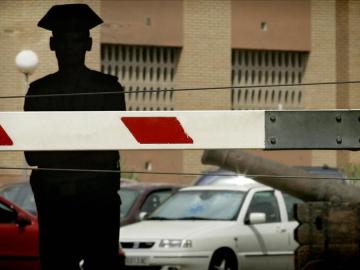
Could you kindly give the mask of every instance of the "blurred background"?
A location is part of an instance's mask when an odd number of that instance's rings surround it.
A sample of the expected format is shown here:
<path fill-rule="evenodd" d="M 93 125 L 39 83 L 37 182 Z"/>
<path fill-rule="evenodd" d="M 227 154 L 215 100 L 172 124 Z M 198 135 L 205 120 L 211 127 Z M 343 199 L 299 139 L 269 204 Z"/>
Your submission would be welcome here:
<path fill-rule="evenodd" d="M 251 1 L 241 0 L 161 0 L 113 1 L 90 0 L 76 2 L 87 3 L 105 22 L 92 30 L 93 50 L 87 54 L 87 66 L 93 69 L 117 76 L 126 91 L 127 110 L 231 110 L 254 109 L 279 110 L 329 109 L 357 109 L 360 104 L 360 93 L 358 84 L 338 84 L 280 87 L 276 85 L 345 81 L 354 81 L 360 79 L 360 1 L 352 0 Z M 50 32 L 37 27 L 37 23 L 53 4 L 71 3 L 75 1 L 1 0 L 0 8 L 0 97 L 25 95 L 28 83 L 57 70 L 55 54 L 49 50 Z M 121 151 L 121 163 L 124 178 L 129 178 L 144 182 L 170 182 L 184 185 L 192 183 L 194 176 L 183 173 L 200 173 L 211 168 L 201 164 L 202 150 L 162 150 L 158 151 Z M 339 151 L 250 151 L 255 154 L 290 165 L 299 166 L 321 166 L 325 165 L 343 170 L 353 176 L 358 174 L 360 158 L 359 152 Z M 39 63 L 32 73 L 25 76 L 15 64 L 15 58 L 22 50 L 31 50 L 36 53 Z M 23 152 L 0 152 L 0 167 L 24 167 Z M 23 98 L 0 98 L 0 111 L 23 111 Z M 0 183 L 11 182 L 26 177 L 24 171 L 0 169 Z M 216 89 L 199 91 L 160 91 L 178 89 L 207 87 Z M 156 174 L 156 172 L 169 172 L 172 174 Z M 235 88 L 218 89 L 230 86 Z"/>

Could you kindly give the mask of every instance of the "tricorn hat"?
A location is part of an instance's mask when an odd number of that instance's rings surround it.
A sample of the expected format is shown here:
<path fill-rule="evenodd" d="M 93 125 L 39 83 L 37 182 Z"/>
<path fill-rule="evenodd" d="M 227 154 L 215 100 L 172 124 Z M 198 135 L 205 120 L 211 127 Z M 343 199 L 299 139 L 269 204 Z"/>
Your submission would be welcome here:
<path fill-rule="evenodd" d="M 87 31 L 96 26 L 102 23 L 103 21 L 88 5 L 84 4 L 67 4 L 63 5 L 56 5 L 52 6 L 42 19 L 38 22 L 38 26 L 51 31 L 56 32 L 64 32 L 83 31 Z"/>

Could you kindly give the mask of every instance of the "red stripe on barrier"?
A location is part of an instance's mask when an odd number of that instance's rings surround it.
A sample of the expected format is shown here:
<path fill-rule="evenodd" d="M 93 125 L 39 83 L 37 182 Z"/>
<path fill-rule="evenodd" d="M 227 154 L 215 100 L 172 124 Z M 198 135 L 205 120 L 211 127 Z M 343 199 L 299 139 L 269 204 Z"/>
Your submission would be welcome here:
<path fill-rule="evenodd" d="M 186 134 L 183 128 L 180 123 L 176 117 L 122 117 L 121 120 L 126 126 L 135 138 L 140 144 L 192 144 L 193 142 L 192 138 Z"/>
<path fill-rule="evenodd" d="M 13 141 L 11 139 L 2 127 L 0 124 L 0 145 L 13 145 Z"/>

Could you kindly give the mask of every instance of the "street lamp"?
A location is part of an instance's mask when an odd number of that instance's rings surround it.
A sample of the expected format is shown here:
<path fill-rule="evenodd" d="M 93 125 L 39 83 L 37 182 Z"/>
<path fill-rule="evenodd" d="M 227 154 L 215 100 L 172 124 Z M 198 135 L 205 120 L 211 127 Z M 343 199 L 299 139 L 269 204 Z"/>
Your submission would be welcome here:
<path fill-rule="evenodd" d="M 37 54 L 31 50 L 23 50 L 17 54 L 15 58 L 15 63 L 19 71 L 25 75 L 25 83 L 24 92 L 23 94 L 25 95 L 28 89 L 29 85 L 29 77 L 35 70 L 38 65 L 39 61 Z M 24 169 L 25 168 L 29 167 L 23 155 L 23 160 L 22 160 Z M 23 177 L 27 179 L 28 173 L 25 169 L 22 172 Z"/>
<path fill-rule="evenodd" d="M 28 86 L 28 81 L 29 75 L 31 75 L 35 70 L 39 62 L 37 54 L 31 50 L 23 50 L 17 54 L 15 59 L 15 63 L 20 72 L 22 72 L 25 76 L 26 86 Z"/>

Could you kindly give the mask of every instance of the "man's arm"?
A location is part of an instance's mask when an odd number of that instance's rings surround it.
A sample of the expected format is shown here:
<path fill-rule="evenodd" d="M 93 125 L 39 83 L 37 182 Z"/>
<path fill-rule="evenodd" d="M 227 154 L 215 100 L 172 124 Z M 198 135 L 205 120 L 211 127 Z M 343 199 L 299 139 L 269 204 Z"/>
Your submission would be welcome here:
<path fill-rule="evenodd" d="M 61 158 L 67 159 L 66 155 L 62 155 L 56 152 L 48 151 L 24 151 L 25 158 L 27 163 L 31 166 L 50 167 L 54 166 L 55 161 L 57 164 Z M 44 98 L 38 97 L 40 98 L 28 97 L 30 96 L 34 96 L 38 95 L 40 89 L 37 84 L 31 83 L 25 98 L 24 107 L 24 111 L 43 111 L 43 106 L 48 101 Z"/>
<path fill-rule="evenodd" d="M 116 92 L 113 94 L 106 94 L 104 95 L 104 99 L 103 110 L 106 111 L 126 111 L 126 107 L 124 91 L 123 88 L 118 81 L 116 77 L 113 77 L 112 83 L 107 91 L 112 92 Z"/>
<path fill-rule="evenodd" d="M 40 105 L 37 98 L 32 98 L 28 96 L 32 96 L 36 94 L 36 86 L 35 88 L 31 83 L 27 93 L 25 97 L 24 107 L 24 111 L 36 111 L 40 110 Z M 27 162 L 30 166 L 37 166 L 39 162 L 39 159 L 41 159 L 41 155 L 38 155 L 38 152 L 28 151 L 24 151 L 25 158 Z"/>

